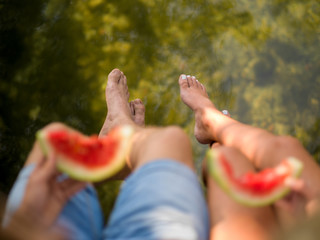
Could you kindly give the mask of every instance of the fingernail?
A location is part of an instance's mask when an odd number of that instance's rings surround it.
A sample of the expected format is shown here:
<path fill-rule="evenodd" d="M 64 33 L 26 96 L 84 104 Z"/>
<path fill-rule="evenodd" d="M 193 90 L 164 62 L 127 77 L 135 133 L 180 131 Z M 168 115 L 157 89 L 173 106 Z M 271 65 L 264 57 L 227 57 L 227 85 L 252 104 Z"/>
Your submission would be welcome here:
<path fill-rule="evenodd" d="M 182 76 L 181 74 L 181 79 L 185 80 L 187 77 L 187 76 L 183 74 Z"/>

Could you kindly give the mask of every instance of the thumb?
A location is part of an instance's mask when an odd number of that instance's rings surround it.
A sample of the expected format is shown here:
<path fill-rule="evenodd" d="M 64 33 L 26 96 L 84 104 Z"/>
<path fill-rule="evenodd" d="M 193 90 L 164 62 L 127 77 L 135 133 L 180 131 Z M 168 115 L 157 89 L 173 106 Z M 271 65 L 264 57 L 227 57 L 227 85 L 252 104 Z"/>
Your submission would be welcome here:
<path fill-rule="evenodd" d="M 309 188 L 306 184 L 302 179 L 297 179 L 290 177 L 286 179 L 284 183 L 285 185 L 286 186 L 290 188 L 291 190 L 296 192 L 306 197 L 306 198 L 310 198 L 311 196 L 311 192 Z"/>

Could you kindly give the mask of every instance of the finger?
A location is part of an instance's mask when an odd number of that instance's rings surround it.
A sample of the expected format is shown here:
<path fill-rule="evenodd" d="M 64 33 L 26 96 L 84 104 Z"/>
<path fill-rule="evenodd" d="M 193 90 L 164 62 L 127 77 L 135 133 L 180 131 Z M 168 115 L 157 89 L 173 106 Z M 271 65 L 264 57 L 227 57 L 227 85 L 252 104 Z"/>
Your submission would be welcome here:
<path fill-rule="evenodd" d="M 302 179 L 298 179 L 292 178 L 290 177 L 285 180 L 284 184 L 292 190 L 300 194 L 305 196 L 307 198 L 311 197 L 311 195 L 312 195 L 310 190 L 303 180 Z"/>
<path fill-rule="evenodd" d="M 58 171 L 56 165 L 57 157 L 56 159 L 56 154 L 53 150 L 48 157 L 47 160 L 43 166 L 43 167 L 42 171 L 44 176 L 48 179 L 53 178 L 55 179 L 56 175 L 57 177 Z"/>
<path fill-rule="evenodd" d="M 59 183 L 60 187 L 61 188 L 68 191 L 74 186 L 83 184 L 85 185 L 89 183 L 85 182 L 69 178 L 67 178 L 63 181 L 62 181 Z"/>
<path fill-rule="evenodd" d="M 277 201 L 274 204 L 275 206 L 284 210 L 288 212 L 291 212 L 292 210 L 292 203 L 286 199 L 281 199 Z"/>
<path fill-rule="evenodd" d="M 39 172 L 42 172 L 43 166 L 45 165 L 46 161 L 47 161 L 45 157 L 43 157 L 40 162 L 36 164 L 35 170 L 33 171 L 32 175 L 39 175 Z"/>
<path fill-rule="evenodd" d="M 79 191 L 83 189 L 88 183 L 87 182 L 83 182 L 68 178 L 68 179 L 65 180 L 61 182 L 57 183 L 61 192 L 63 195 L 64 200 L 67 200 Z"/>
<path fill-rule="evenodd" d="M 284 183 L 286 186 L 291 188 L 292 190 L 297 191 L 299 192 L 303 190 L 304 186 L 305 185 L 303 180 L 299 179 L 295 179 L 291 177 L 290 177 L 286 179 Z"/>
<path fill-rule="evenodd" d="M 34 144 L 32 149 L 29 154 L 25 163 L 25 166 L 32 164 L 41 164 L 44 159 L 44 155 L 38 142 L 36 141 Z"/>
<path fill-rule="evenodd" d="M 71 185 L 67 192 L 67 195 L 68 199 L 77 193 L 85 188 L 88 183 L 84 182 L 79 182 L 72 184 L 72 187 Z"/>

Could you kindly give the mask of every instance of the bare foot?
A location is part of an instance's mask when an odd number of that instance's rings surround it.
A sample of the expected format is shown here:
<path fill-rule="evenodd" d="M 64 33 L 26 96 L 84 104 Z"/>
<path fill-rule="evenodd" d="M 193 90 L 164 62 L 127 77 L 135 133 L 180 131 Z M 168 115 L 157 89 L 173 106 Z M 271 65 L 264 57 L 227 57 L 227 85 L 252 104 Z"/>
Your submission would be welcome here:
<path fill-rule="evenodd" d="M 99 135 L 100 136 L 106 135 L 112 128 L 118 125 L 128 124 L 135 125 L 131 112 L 131 108 L 129 102 L 129 95 L 126 76 L 118 69 L 113 69 L 108 76 L 108 80 L 105 95 L 106 93 L 106 98 L 108 110 L 107 116 Z"/>
<path fill-rule="evenodd" d="M 146 126 L 145 125 L 145 107 L 143 103 L 140 99 L 136 99 L 130 102 L 129 103 L 131 111 L 131 116 L 134 122 L 138 125 L 142 127 Z"/>
<path fill-rule="evenodd" d="M 143 127 L 144 125 L 145 107 L 140 99 L 136 99 L 128 103 L 129 97 L 129 93 L 128 89 L 126 76 L 118 69 L 113 69 L 108 76 L 108 80 L 105 95 L 106 93 L 106 98 L 108 110 L 107 116 L 98 137 L 106 136 L 110 130 L 114 127 L 118 125 L 129 124 L 138 127 L 138 126 Z M 115 175 L 107 180 L 123 180 L 131 173 L 131 169 L 127 165 Z"/>
<path fill-rule="evenodd" d="M 208 96 L 205 87 L 193 76 L 181 74 L 179 78 L 180 91 L 180 95 L 183 102 L 194 111 L 195 115 L 195 122 L 196 120 L 194 131 L 195 136 L 200 143 L 206 144 L 210 143 L 215 140 L 210 133 L 209 128 L 210 122 L 206 121 L 204 117 L 204 110 L 208 108 L 216 110 L 215 106 L 210 100 Z"/>

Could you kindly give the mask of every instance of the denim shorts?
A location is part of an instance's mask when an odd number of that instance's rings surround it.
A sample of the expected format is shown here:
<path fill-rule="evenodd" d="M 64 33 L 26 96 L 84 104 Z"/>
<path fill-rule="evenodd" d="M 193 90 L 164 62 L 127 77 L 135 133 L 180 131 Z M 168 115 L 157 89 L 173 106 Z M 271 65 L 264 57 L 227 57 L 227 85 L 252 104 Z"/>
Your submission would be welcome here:
<path fill-rule="evenodd" d="M 203 194 L 201 186 L 195 173 L 186 166 L 170 159 L 159 159 L 146 164 L 137 170 L 126 179 L 123 184 L 112 213 L 107 224 L 104 223 L 101 207 L 94 187 L 89 183 L 86 188 L 75 195 L 69 200 L 57 220 L 57 225 L 67 229 L 68 235 L 68 239 L 115 239 L 119 240 L 134 239 L 145 240 L 162 239 L 170 239 L 181 240 L 190 239 L 204 240 L 209 238 L 209 219 L 207 206 Z M 27 181 L 34 168 L 34 165 L 30 165 L 22 169 L 12 189 L 8 199 L 4 220 L 4 224 L 8 223 L 12 214 L 19 206 L 22 200 Z"/>

